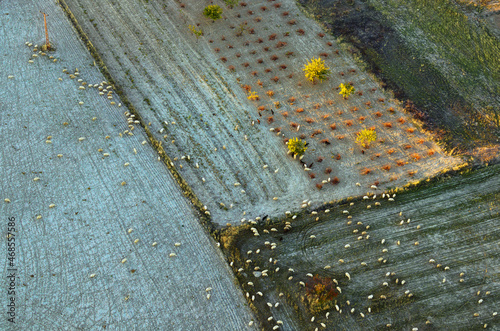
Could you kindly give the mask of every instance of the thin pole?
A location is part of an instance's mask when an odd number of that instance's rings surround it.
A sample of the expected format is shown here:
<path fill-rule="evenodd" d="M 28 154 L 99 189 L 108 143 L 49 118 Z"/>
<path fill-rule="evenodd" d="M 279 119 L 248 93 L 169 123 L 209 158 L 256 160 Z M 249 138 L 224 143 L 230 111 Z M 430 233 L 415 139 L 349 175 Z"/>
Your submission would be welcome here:
<path fill-rule="evenodd" d="M 50 44 L 48 34 L 47 23 L 46 18 L 47 14 L 42 12 L 41 12 L 44 16 L 45 35 L 46 39 L 46 43 L 47 49 L 50 49 Z"/>

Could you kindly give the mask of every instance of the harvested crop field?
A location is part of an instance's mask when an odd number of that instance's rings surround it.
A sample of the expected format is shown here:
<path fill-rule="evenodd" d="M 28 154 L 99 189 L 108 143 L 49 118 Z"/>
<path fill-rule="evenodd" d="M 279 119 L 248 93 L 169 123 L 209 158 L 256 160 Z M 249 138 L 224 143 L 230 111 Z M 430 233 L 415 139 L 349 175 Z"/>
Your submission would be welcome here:
<path fill-rule="evenodd" d="M 224 10 L 223 19 L 213 22 L 202 15 L 205 2 L 150 1 L 146 2 L 69 0 L 65 1 L 104 61 L 111 75 L 130 100 L 173 161 L 176 168 L 210 212 L 214 221 L 219 224 L 239 224 L 240 220 L 279 214 L 285 210 L 298 208 L 305 198 L 318 207 L 324 202 L 361 194 L 374 183 L 382 187 L 401 186 L 433 175 L 462 163 L 459 158 L 444 155 L 439 145 L 402 111 L 401 107 L 368 75 L 360 70 L 348 54 L 338 47 L 334 39 L 324 34 L 317 24 L 300 13 L 293 1 L 250 3 L 229 8 L 220 3 Z M 331 79 L 322 83 L 313 84 L 305 79 L 302 68 L 309 58 L 321 56 L 332 69 Z M 287 155 L 286 139 L 302 137 L 310 144 L 301 164 Z M 355 143 L 356 133 L 365 128 L 375 128 L 378 139 L 369 149 L 364 150 Z M 337 89 L 340 83 L 353 83 L 357 93 L 344 100 Z M 204 32 L 199 39 L 189 31 L 189 24 Z M 257 92 L 259 100 L 249 100 L 250 92 Z"/>
<path fill-rule="evenodd" d="M 307 210 L 297 216 L 290 214 L 284 219 L 261 223 L 227 232 L 227 252 L 250 303 L 256 307 L 265 329 L 270 329 L 280 320 L 284 321 L 286 330 L 312 330 L 316 329 L 341 330 L 391 330 L 434 329 L 439 330 L 498 329 L 499 325 L 500 276 L 500 184 L 498 175 L 500 167 L 497 165 L 449 179 L 438 181 L 408 192 L 387 195 L 375 190 L 368 193 L 365 197 L 338 205 L 327 206 L 317 210 Z"/>
<path fill-rule="evenodd" d="M 151 146 L 143 129 L 137 124 L 131 135 L 122 133 L 130 128 L 119 97 L 102 91 L 114 91 L 93 64 L 93 59 L 83 45 L 59 6 L 41 1 L 3 1 L 0 10 L 2 21 L 0 33 L 10 46 L 1 51 L 0 96 L 0 132 L 3 142 L 0 158 L 0 213 L 2 220 L 3 273 L 1 329 L 26 330 L 150 329 L 161 330 L 201 329 L 234 330 L 246 328 L 253 316 L 235 282 L 234 276 L 224 261 L 222 254 L 201 224 L 199 215 Z M 43 43 L 43 18 L 38 9 L 50 14 L 49 32 L 57 51 L 44 53 L 39 49 Z M 13 297 L 16 303 L 14 324 L 7 321 L 7 305 Z M 12 283 L 5 280 L 11 273 L 15 274 L 14 296 L 6 290 Z"/>

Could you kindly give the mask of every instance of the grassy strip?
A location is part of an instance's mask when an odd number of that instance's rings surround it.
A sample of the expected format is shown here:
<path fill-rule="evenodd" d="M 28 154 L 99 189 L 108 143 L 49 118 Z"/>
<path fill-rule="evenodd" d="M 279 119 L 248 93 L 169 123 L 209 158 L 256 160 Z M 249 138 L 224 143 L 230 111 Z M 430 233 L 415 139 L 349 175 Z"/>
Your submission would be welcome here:
<path fill-rule="evenodd" d="M 57 0 L 59 4 L 73 25 L 82 41 L 83 41 L 93 58 L 100 71 L 107 80 L 109 84 L 113 85 L 115 91 L 119 96 L 122 102 L 140 123 L 144 129 L 153 146 L 163 161 L 180 187 L 183 193 L 191 202 L 198 214 L 200 221 L 213 237 L 217 240 L 219 233 L 216 229 L 216 227 L 212 221 L 209 213 L 205 211 L 203 203 L 197 197 L 189 185 L 175 167 L 171 159 L 166 153 L 161 142 L 156 139 L 149 128 L 144 121 L 139 113 L 127 97 L 123 90 L 112 77 L 96 48 L 93 45 L 64 0 Z"/>
<path fill-rule="evenodd" d="M 369 4 L 384 15 L 389 21 L 404 26 L 399 31 L 403 34 L 406 40 L 411 43 L 413 47 L 421 52 L 424 58 L 428 51 L 423 45 L 430 43 L 434 52 L 442 59 L 446 59 L 447 63 L 453 63 L 461 74 L 457 75 L 447 74 L 448 78 L 467 95 L 473 93 L 469 90 L 473 87 L 480 87 L 480 94 L 487 95 L 492 98 L 500 92 L 500 86 L 498 82 L 500 78 L 500 42 L 487 28 L 483 23 L 472 21 L 454 1 L 446 0 L 370 0 Z"/>

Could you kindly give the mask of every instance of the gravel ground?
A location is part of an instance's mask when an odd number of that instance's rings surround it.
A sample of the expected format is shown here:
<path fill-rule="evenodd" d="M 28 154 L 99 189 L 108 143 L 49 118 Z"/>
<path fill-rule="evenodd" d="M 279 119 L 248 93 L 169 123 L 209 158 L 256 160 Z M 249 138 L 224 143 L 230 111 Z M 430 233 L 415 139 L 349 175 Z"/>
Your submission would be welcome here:
<path fill-rule="evenodd" d="M 255 103 L 250 102 L 240 84 L 251 84 L 254 89 L 257 77 L 249 79 L 251 68 L 243 69 L 239 62 L 249 61 L 249 55 L 239 46 L 228 50 L 229 45 L 221 44 L 221 35 L 227 36 L 227 44 L 239 40 L 234 34 L 244 18 L 249 22 L 258 16 L 263 16 L 262 25 L 251 38 L 255 40 L 260 32 L 267 37 L 270 32 L 294 31 L 301 26 L 306 32 L 306 38 L 294 32 L 290 34 L 286 51 L 294 51 L 296 56 L 289 64 L 289 70 L 296 71 L 297 80 L 286 80 L 284 75 L 273 89 L 277 92 L 274 100 L 287 100 L 290 94 L 300 99 L 316 89 L 307 105 L 317 102 L 325 103 L 332 87 L 338 86 L 340 75 L 326 85 L 314 86 L 306 82 L 300 69 L 307 59 L 318 55 L 328 40 L 335 42 L 331 37 L 316 37 L 322 30 L 317 24 L 300 13 L 293 1 L 283 1 L 279 10 L 272 8 L 270 3 L 262 1 L 230 10 L 221 2 L 217 2 L 225 10 L 223 19 L 214 23 L 200 15 L 208 1 L 144 1 L 111 1 L 67 0 L 66 2 L 108 67 L 109 71 L 159 139 L 177 168 L 201 201 L 208 206 L 214 221 L 221 225 L 238 224 L 242 218 L 252 219 L 266 215 L 274 216 L 289 209 L 298 209 L 303 199 L 309 199 L 312 205 L 318 206 L 327 201 L 363 194 L 372 183 L 379 181 L 381 187 L 403 185 L 416 179 L 434 175 L 444 168 L 456 165 L 460 160 L 443 156 L 435 142 L 429 141 L 424 145 L 415 145 L 413 151 L 405 152 L 402 145 L 418 137 L 407 136 L 404 129 L 388 135 L 386 142 L 391 143 L 402 153 L 423 152 L 433 148 L 436 153 L 415 164 L 410 158 L 413 168 L 393 166 L 391 170 L 396 177 L 381 169 L 384 164 L 373 152 L 363 155 L 354 143 L 355 133 L 361 127 L 341 124 L 353 117 L 347 112 L 354 104 L 365 107 L 354 118 L 364 115 L 371 120 L 377 108 L 366 110 L 364 97 L 353 99 L 353 104 L 339 100 L 335 110 L 324 107 L 320 110 L 332 114 L 342 109 L 348 117 L 338 119 L 339 132 L 347 131 L 345 141 L 335 139 L 334 148 L 324 146 L 318 142 L 321 138 L 311 139 L 310 151 L 318 150 L 304 159 L 309 164 L 321 155 L 327 159 L 321 166 L 316 165 L 320 173 L 313 182 L 300 163 L 291 161 L 282 139 L 292 137 L 293 131 L 279 137 L 269 129 L 280 125 L 277 115 L 274 125 L 268 125 L 263 116 L 260 125 L 256 124 L 259 117 Z M 339 185 L 329 185 L 321 190 L 314 186 L 329 177 L 323 173 L 329 161 L 340 181 Z M 237 51 L 244 53 L 236 65 L 236 73 L 231 73 L 218 57 Z M 334 63 L 339 66 L 335 71 L 358 67 L 346 51 Z M 378 86 L 376 82 L 358 68 L 355 79 L 366 89 Z M 289 17 L 297 18 L 298 23 L 290 28 L 280 22 L 284 10 L 290 11 Z M 376 105 L 378 98 L 389 99 L 381 91 L 368 95 L 374 99 L 372 107 L 385 107 L 385 113 L 390 104 Z M 198 40 L 187 29 L 198 22 L 205 35 Z M 376 168 L 376 175 L 360 177 L 360 171 L 372 163 Z M 330 156 L 333 151 L 342 153 L 342 160 L 335 163 Z M 256 13 L 249 17 L 237 16 L 239 12 L 244 13 L 251 8 Z M 271 103 L 263 91 L 258 90 L 264 103 Z M 417 175 L 410 179 L 406 171 L 418 171 Z M 265 12 L 258 9 L 262 4 L 269 7 Z M 217 45 L 222 49 L 220 55 L 213 50 Z M 303 124 L 304 131 L 313 128 Z M 190 155 L 190 161 L 181 157 Z M 297 87 L 296 82 L 302 83 L 303 87 Z M 334 96 L 341 99 L 337 91 Z"/>
<path fill-rule="evenodd" d="M 139 126 L 133 132 L 133 136 L 123 133 L 128 127 L 124 107 L 118 107 L 120 100 L 115 96 L 111 99 L 99 94 L 97 88 L 82 84 L 98 84 L 104 80 L 61 9 L 53 2 L 8 0 L 0 5 L 1 24 L 0 34 L 8 47 L 1 51 L 0 78 L 0 131 L 3 141 L 0 157 L 0 213 L 2 220 L 2 247 L 7 247 L 8 218 L 15 223 L 14 237 L 15 259 L 4 261 L 2 274 L 5 280 L 11 268 L 16 268 L 16 321 L 15 330 L 133 329 L 178 330 L 242 330 L 253 317 L 220 251 L 200 224 L 198 216 L 163 163 L 157 161 L 157 155 Z M 40 9 L 48 14 L 50 37 L 58 49 L 44 56 L 32 49 L 44 43 L 43 18 Z M 6 316 L 8 282 L 3 280 L 1 329 L 12 327 Z"/>

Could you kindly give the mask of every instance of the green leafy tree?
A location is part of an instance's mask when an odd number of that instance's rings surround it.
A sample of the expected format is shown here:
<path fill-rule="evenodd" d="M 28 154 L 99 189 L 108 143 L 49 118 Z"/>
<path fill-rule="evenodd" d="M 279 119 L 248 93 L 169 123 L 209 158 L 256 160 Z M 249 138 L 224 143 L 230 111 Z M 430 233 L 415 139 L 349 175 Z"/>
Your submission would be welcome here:
<path fill-rule="evenodd" d="M 364 148 L 369 148 L 370 144 L 375 141 L 376 141 L 377 137 L 375 130 L 371 129 L 365 129 L 363 130 L 357 134 L 356 143 L 363 147 Z"/>
<path fill-rule="evenodd" d="M 293 138 L 288 141 L 288 145 L 289 153 L 291 153 L 296 157 L 297 155 L 300 156 L 304 154 L 308 147 L 306 145 L 306 141 L 302 141 L 302 140 L 296 137 L 294 138 Z"/>
<path fill-rule="evenodd" d="M 340 89 L 339 95 L 340 94 L 342 95 L 344 99 L 346 99 L 350 96 L 349 95 L 353 94 L 355 90 L 354 87 L 349 84 L 345 84 L 341 83 L 339 87 Z"/>
<path fill-rule="evenodd" d="M 330 73 L 330 69 L 329 68 L 325 66 L 325 61 L 320 58 L 312 58 L 308 63 L 304 65 L 303 71 L 305 71 L 305 75 L 308 80 L 312 81 L 316 78 L 317 78 L 321 81 L 327 78 Z"/>
<path fill-rule="evenodd" d="M 210 5 L 206 7 L 205 6 L 203 13 L 203 15 L 214 20 L 220 19 L 223 11 L 218 5 Z"/>

